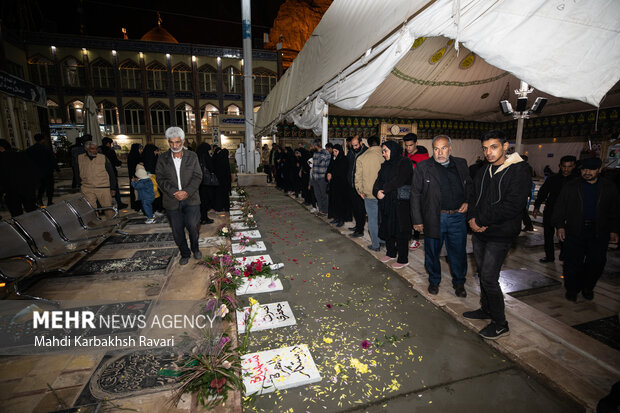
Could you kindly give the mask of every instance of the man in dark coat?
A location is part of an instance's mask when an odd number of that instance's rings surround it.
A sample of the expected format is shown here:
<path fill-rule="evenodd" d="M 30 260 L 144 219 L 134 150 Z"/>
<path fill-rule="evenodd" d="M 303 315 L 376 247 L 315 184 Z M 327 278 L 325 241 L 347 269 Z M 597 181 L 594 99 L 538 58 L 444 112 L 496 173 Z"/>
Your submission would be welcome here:
<path fill-rule="evenodd" d="M 53 204 L 54 188 L 54 171 L 59 171 L 59 169 L 56 158 L 50 146 L 48 146 L 49 139 L 46 139 L 42 134 L 38 133 L 33 137 L 36 143 L 26 150 L 27 155 L 33 160 L 38 170 L 40 178 L 39 184 L 37 190 L 37 201 L 39 205 L 43 205 L 43 193 L 45 192 L 47 196 L 47 205 Z"/>
<path fill-rule="evenodd" d="M 213 209 L 218 212 L 231 210 L 230 209 L 231 173 L 229 158 L 229 151 L 214 145 L 213 158 L 214 172 L 218 179 L 219 184 L 215 190 L 215 195 Z"/>
<path fill-rule="evenodd" d="M 349 193 L 353 217 L 355 221 L 355 226 L 348 228 L 354 232 L 350 236 L 354 238 L 363 236 L 366 217 L 364 201 L 355 188 L 355 182 L 356 162 L 359 156 L 365 152 L 367 148 L 361 141 L 359 135 L 352 136 L 351 143 L 351 147 L 347 154 L 348 164 L 348 173 L 347 177 L 348 181 Z"/>
<path fill-rule="evenodd" d="M 533 215 L 535 219 L 540 213 L 540 207 L 542 203 L 546 204 L 543 213 L 544 241 L 545 256 L 539 260 L 542 263 L 553 263 L 555 259 L 555 255 L 554 236 L 555 228 L 552 221 L 553 212 L 556 201 L 564 185 L 568 182 L 576 177 L 574 173 L 576 162 L 576 157 L 568 155 L 561 158 L 560 163 L 560 173 L 550 176 L 544 183 L 539 190 L 534 205 Z M 561 251 L 559 260 L 563 260 L 563 255 Z"/>
<path fill-rule="evenodd" d="M 474 180 L 475 190 L 474 203 L 468 207 L 468 222 L 474 233 L 472 239 L 475 260 L 480 280 L 481 292 L 481 309 L 465 312 L 463 316 L 470 319 L 492 319 L 491 323 L 480 331 L 481 336 L 488 339 L 497 339 L 510 333 L 505 314 L 503 294 L 499 282 L 501 266 L 514 240 L 521 231 L 521 221 L 526 203 L 531 191 L 531 178 L 530 169 L 517 152 L 507 156 L 509 144 L 504 132 L 500 130 L 491 130 L 481 137 L 483 154 L 489 164 L 479 171 Z"/>
<path fill-rule="evenodd" d="M 576 302 L 579 291 L 586 300 L 593 300 L 593 290 L 605 267 L 608 243 L 618 243 L 620 224 L 620 216 L 618 212 L 620 205 L 620 196 L 614 184 L 600 175 L 602 163 L 599 158 L 587 158 L 582 160 L 581 169 L 581 177 L 570 181 L 562 188 L 553 213 L 553 223 L 557 230 L 558 239 L 564 242 L 564 280 L 566 292 L 565 297 L 570 301 Z"/>
<path fill-rule="evenodd" d="M 198 244 L 200 215 L 200 204 L 199 187 L 202 181 L 202 173 L 197 155 L 191 151 L 184 149 L 183 144 L 185 137 L 184 131 L 178 127 L 172 127 L 167 129 L 165 134 L 171 149 L 159 157 L 156 168 L 156 178 L 158 186 L 163 195 L 163 205 L 167 213 L 175 242 L 179 248 L 181 256 L 178 264 L 183 265 L 188 263 L 192 251 L 196 260 L 203 258 Z M 187 245 L 185 230 L 186 228 L 190 239 L 190 249 Z"/>
<path fill-rule="evenodd" d="M 29 212 L 37 209 L 36 202 L 36 191 L 39 181 L 39 177 L 38 170 L 35 164 L 26 153 L 14 151 L 8 141 L 4 139 L 0 139 L 0 194 L 4 193 L 5 202 L 12 217 L 20 215 L 24 212 Z"/>
<path fill-rule="evenodd" d="M 119 160 L 113 147 L 113 140 L 107 136 L 102 139 L 101 152 L 109 161 L 112 166 L 113 166 L 116 178 L 115 187 L 115 197 L 118 209 L 126 208 L 128 205 L 122 202 L 121 198 L 120 191 L 118 184 L 118 172 L 117 167 L 121 166 L 122 162 Z"/>
<path fill-rule="evenodd" d="M 467 269 L 467 256 L 466 252 L 467 232 L 466 213 L 473 196 L 473 186 L 465 159 L 452 156 L 451 139 L 445 135 L 438 135 L 432 140 L 433 158 L 421 161 L 414 170 L 411 192 L 411 211 L 414 230 L 424 231 L 425 266 L 429 274 L 429 293 L 437 295 L 441 277 L 440 254 L 445 240 L 455 294 L 460 297 L 467 297 L 464 286 Z"/>

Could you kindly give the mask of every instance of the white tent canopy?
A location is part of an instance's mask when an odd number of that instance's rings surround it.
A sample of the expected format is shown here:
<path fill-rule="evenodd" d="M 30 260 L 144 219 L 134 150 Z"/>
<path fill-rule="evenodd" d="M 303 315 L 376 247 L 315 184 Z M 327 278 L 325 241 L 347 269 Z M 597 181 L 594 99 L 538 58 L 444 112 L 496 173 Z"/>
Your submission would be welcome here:
<path fill-rule="evenodd" d="M 421 118 L 443 118 L 490 121 L 502 119 L 497 104 L 500 99 L 511 98 L 521 79 L 537 89 L 536 95 L 550 98 L 544 114 L 564 113 L 595 108 L 605 97 L 604 106 L 620 103 L 618 90 L 604 97 L 620 77 L 620 2 L 616 0 L 591 0 L 587 2 L 536 0 L 392 0 L 379 2 L 375 0 L 335 0 L 294 62 L 263 103 L 257 115 L 256 129 L 266 134 L 285 118 L 301 128 L 321 133 L 321 119 L 324 102 L 333 106 L 329 113 L 369 115 Z"/>

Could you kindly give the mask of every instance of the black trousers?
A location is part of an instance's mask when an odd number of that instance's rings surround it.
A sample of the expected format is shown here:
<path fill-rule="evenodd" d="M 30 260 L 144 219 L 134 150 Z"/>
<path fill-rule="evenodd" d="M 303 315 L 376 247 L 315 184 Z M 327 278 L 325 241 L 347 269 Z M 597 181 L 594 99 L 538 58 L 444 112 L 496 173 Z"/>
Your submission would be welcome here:
<path fill-rule="evenodd" d="M 544 247 L 546 258 L 549 260 L 555 260 L 555 250 L 554 239 L 555 229 L 552 223 L 552 215 L 553 211 L 549 208 L 545 207 L 543 214 L 544 241 Z"/>
<path fill-rule="evenodd" d="M 37 200 L 39 204 L 43 204 L 43 198 L 44 192 L 47 196 L 48 204 L 51 204 L 54 194 L 54 177 L 53 172 L 45 174 L 40 178 L 37 194 Z"/>
<path fill-rule="evenodd" d="M 472 239 L 474 257 L 480 280 L 480 286 L 481 292 L 480 301 L 482 310 L 490 314 L 492 319 L 498 326 L 502 326 L 506 324 L 504 299 L 499 280 L 501 268 L 504 261 L 511 246 L 511 242 L 486 241 L 474 235 Z"/>
<path fill-rule="evenodd" d="M 352 214 L 355 221 L 356 232 L 363 232 L 365 224 L 366 218 L 366 214 L 364 201 L 357 192 L 355 188 L 351 188 L 351 198 Z"/>
<path fill-rule="evenodd" d="M 397 263 L 408 263 L 408 241 L 410 232 L 407 228 L 406 230 L 401 230 L 394 234 L 389 234 L 386 243 L 386 255 L 393 258 L 397 258 Z"/>
<path fill-rule="evenodd" d="M 263 169 L 267 176 L 267 181 L 268 183 L 272 182 L 272 175 L 271 166 L 268 164 L 263 164 Z"/>
<path fill-rule="evenodd" d="M 199 188 L 199 193 L 201 202 L 200 207 L 201 221 L 206 221 L 208 218 L 208 211 L 213 208 L 215 197 L 215 186 L 211 186 L 201 185 Z"/>
<path fill-rule="evenodd" d="M 18 190 L 10 190 L 5 192 L 5 201 L 8 209 L 12 217 L 18 216 L 25 212 L 33 211 L 37 209 L 36 202 L 35 188 L 23 188 Z"/>
<path fill-rule="evenodd" d="M 581 291 L 592 291 L 605 268 L 607 251 L 609 241 L 609 234 L 602 236 L 597 236 L 595 225 L 585 226 L 580 235 L 567 235 L 563 246 L 564 260 L 564 282 L 567 292 L 575 294 Z"/>
<path fill-rule="evenodd" d="M 180 251 L 182 257 L 190 257 L 191 252 L 199 251 L 199 243 L 200 205 L 187 205 L 185 201 L 181 201 L 177 210 L 166 210 L 171 227 L 174 240 Z M 185 229 L 187 229 L 190 241 L 190 248 L 188 248 L 187 241 L 185 233 Z"/>

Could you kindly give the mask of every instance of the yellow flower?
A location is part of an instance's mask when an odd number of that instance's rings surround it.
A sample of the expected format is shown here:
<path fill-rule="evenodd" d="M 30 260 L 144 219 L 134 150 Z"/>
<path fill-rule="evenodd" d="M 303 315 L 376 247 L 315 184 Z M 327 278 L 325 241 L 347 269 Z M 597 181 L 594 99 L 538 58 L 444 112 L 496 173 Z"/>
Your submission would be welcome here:
<path fill-rule="evenodd" d="M 337 374 L 341 373 L 345 368 L 343 364 L 337 363 L 334 367 L 335 370 Z"/>
<path fill-rule="evenodd" d="M 365 374 L 369 372 L 368 365 L 360 362 L 358 359 L 351 359 L 350 362 L 350 366 L 355 368 L 356 372 L 361 374 Z"/>
<path fill-rule="evenodd" d="M 330 344 L 334 341 L 330 338 L 326 337 L 322 339 L 324 340 L 323 341 L 328 344 Z"/>
<path fill-rule="evenodd" d="M 259 302 L 251 297 L 249 297 L 249 300 L 250 306 L 254 306 L 255 304 L 259 304 Z"/>
<path fill-rule="evenodd" d="M 392 379 L 392 384 L 387 387 L 392 391 L 398 391 L 401 385 L 394 379 Z"/>
<path fill-rule="evenodd" d="M 328 272 L 325 276 L 328 278 L 331 276 L 330 272 L 329 274 Z"/>

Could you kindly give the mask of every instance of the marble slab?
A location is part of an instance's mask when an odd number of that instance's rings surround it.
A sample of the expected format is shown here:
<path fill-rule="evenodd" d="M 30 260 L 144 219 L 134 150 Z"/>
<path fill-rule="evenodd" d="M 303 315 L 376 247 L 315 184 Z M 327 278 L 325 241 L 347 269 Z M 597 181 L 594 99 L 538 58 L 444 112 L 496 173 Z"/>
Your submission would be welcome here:
<path fill-rule="evenodd" d="M 229 213 L 231 216 L 239 215 L 242 215 L 243 213 L 244 212 L 240 209 L 233 209 L 235 210 L 230 210 Z"/>
<path fill-rule="evenodd" d="M 234 222 L 230 224 L 231 229 L 237 231 L 243 230 L 254 229 L 249 227 L 245 224 L 246 223 L 241 222 Z"/>
<path fill-rule="evenodd" d="M 526 269 L 512 269 L 508 270 L 504 270 L 500 272 L 500 283 L 503 294 L 509 294 L 515 297 L 534 294 L 561 286 L 561 282 L 534 271 Z"/>
<path fill-rule="evenodd" d="M 251 317 L 251 311 L 256 311 L 250 332 L 272 329 L 295 325 L 296 321 L 290 305 L 287 301 L 264 304 L 258 304 L 256 310 L 252 310 L 252 307 L 244 307 L 243 310 L 237 310 L 237 328 L 240 335 L 245 333 L 247 327 L 246 322 L 249 322 L 249 317 Z"/>
<path fill-rule="evenodd" d="M 265 254 L 263 255 L 258 255 L 242 257 L 235 257 L 236 261 L 240 264 L 236 267 L 243 267 L 244 265 L 257 260 L 261 260 L 264 264 L 273 264 L 273 262 L 269 254 Z"/>
<path fill-rule="evenodd" d="M 245 217 L 242 215 L 232 215 L 230 218 L 231 222 L 240 222 L 244 221 Z"/>
<path fill-rule="evenodd" d="M 246 237 L 250 238 L 255 239 L 261 238 L 261 233 L 257 230 L 247 230 L 249 231 L 244 231 L 238 232 L 233 235 L 231 239 L 233 241 L 239 241 L 241 238 Z"/>
<path fill-rule="evenodd" d="M 226 238 L 224 237 L 206 237 L 202 238 L 199 238 L 199 247 L 208 247 L 219 246 L 226 243 Z"/>
<path fill-rule="evenodd" d="M 591 321 L 574 326 L 572 327 L 609 346 L 610 347 L 620 351 L 620 326 L 617 315 Z"/>
<path fill-rule="evenodd" d="M 253 353 L 242 356 L 242 371 L 245 388 L 245 395 L 272 393 L 276 390 L 282 390 L 314 383 L 321 381 L 321 377 L 306 344 Z"/>
<path fill-rule="evenodd" d="M 252 279 L 244 278 L 243 284 L 236 290 L 236 295 L 242 295 L 266 293 L 271 292 L 278 291 L 282 291 L 283 287 L 282 282 L 277 278 L 257 277 Z"/>
<path fill-rule="evenodd" d="M 265 245 L 263 241 L 258 241 L 254 244 L 245 246 L 240 244 L 232 244 L 232 255 L 239 254 L 244 254 L 252 252 L 258 252 L 267 250 Z"/>

